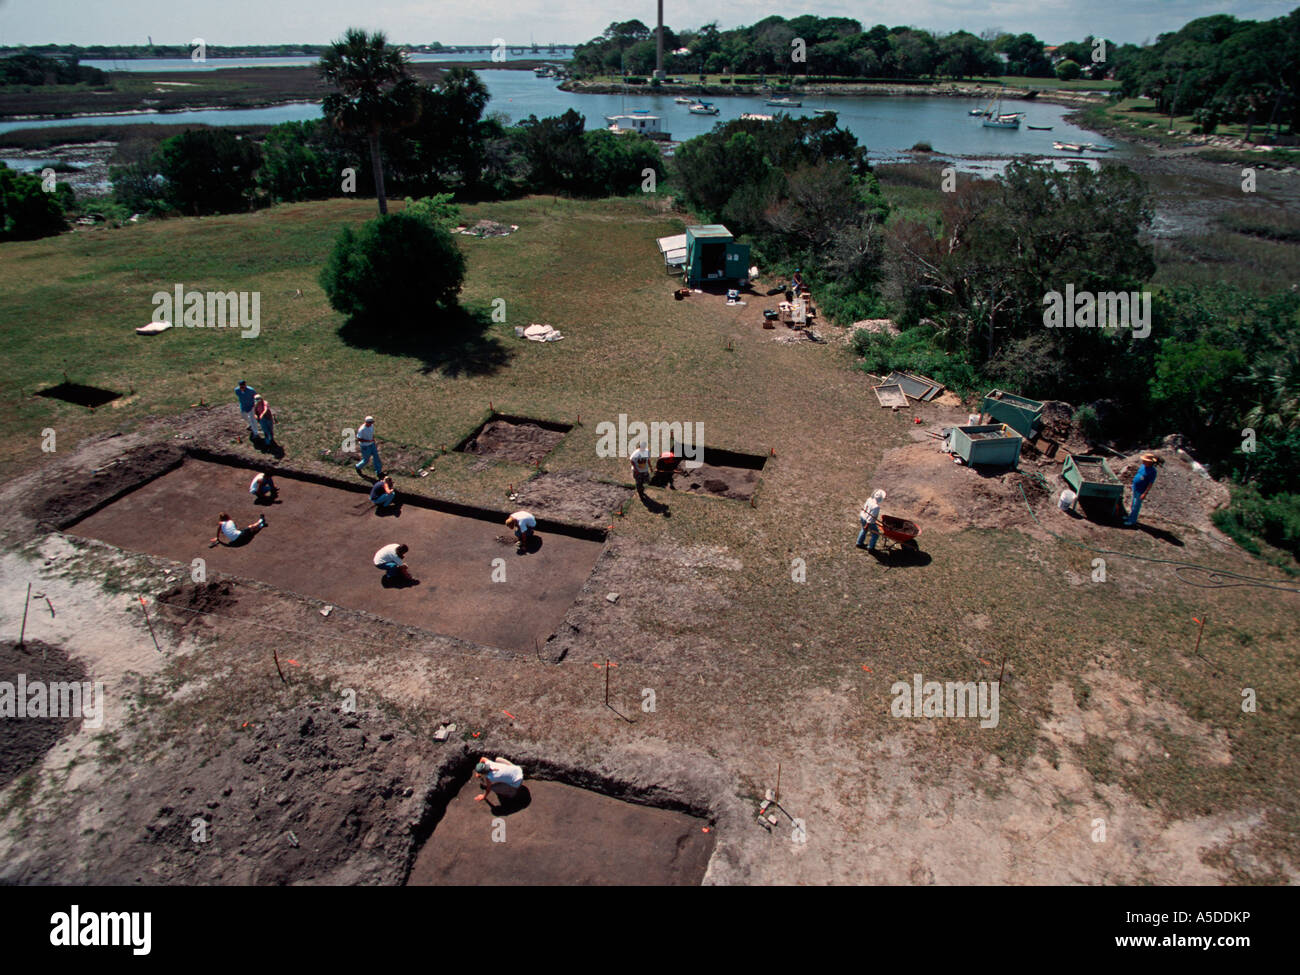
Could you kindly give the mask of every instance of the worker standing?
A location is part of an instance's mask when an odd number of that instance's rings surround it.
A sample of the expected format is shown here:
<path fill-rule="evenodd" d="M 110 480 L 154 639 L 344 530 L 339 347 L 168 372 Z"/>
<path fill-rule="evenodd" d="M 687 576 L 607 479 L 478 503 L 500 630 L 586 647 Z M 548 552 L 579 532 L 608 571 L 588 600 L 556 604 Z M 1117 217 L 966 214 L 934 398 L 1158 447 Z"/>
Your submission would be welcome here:
<path fill-rule="evenodd" d="M 376 478 L 383 479 L 382 464 L 378 453 L 374 427 L 374 416 L 366 416 L 362 424 L 357 430 L 356 437 L 362 460 L 354 466 L 359 474 L 369 461 L 373 463 L 374 471 Z"/>
<path fill-rule="evenodd" d="M 650 477 L 651 469 L 650 463 L 651 457 L 646 441 L 638 441 L 637 449 L 629 456 L 630 466 L 638 494 L 643 494 L 646 483 Z"/>
<path fill-rule="evenodd" d="M 261 395 L 254 395 L 255 404 L 253 411 L 253 415 L 261 427 L 263 440 L 267 446 L 275 446 L 274 435 L 274 415 L 267 401 Z"/>
<path fill-rule="evenodd" d="M 240 380 L 235 391 L 238 405 L 242 416 L 249 426 L 251 437 L 255 438 L 259 435 L 259 431 L 254 416 L 256 390 L 248 385 L 245 380 Z"/>
<path fill-rule="evenodd" d="M 877 489 L 865 503 L 859 513 L 860 529 L 855 546 L 861 548 L 865 547 L 869 551 L 874 551 L 879 537 L 879 521 L 881 514 L 881 504 L 886 498 L 886 493 L 884 489 Z"/>
<path fill-rule="evenodd" d="M 1132 496 L 1129 514 L 1125 521 L 1125 525 L 1129 527 L 1136 527 L 1139 512 L 1145 498 L 1156 479 L 1157 473 L 1157 467 L 1160 461 L 1158 455 L 1148 452 L 1141 455 L 1141 463 L 1132 481 Z"/>

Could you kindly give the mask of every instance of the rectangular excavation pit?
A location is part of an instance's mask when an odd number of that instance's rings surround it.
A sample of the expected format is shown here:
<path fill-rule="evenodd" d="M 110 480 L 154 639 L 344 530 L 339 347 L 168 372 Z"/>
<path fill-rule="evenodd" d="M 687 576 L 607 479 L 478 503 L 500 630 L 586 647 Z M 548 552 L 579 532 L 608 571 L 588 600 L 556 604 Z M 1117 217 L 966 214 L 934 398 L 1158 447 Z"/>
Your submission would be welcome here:
<path fill-rule="evenodd" d="M 683 812 L 632 803 L 596 791 L 557 781 L 530 778 L 525 766 L 526 780 L 518 798 L 496 811 L 473 799 L 480 792 L 476 777 L 458 778 L 449 785 L 455 791 L 415 857 L 406 885 L 555 885 L 559 886 L 644 885 L 700 885 L 714 848 L 714 833 L 705 819 Z M 503 819 L 506 842 L 494 840 L 496 815 Z"/>
<path fill-rule="evenodd" d="M 701 466 L 691 468 L 682 463 L 672 481 L 676 490 L 738 500 L 749 500 L 757 489 L 761 474 L 768 458 L 760 454 L 750 454 L 715 448 L 704 447 Z M 667 487 L 669 480 L 665 474 L 658 473 L 651 480 L 651 485 Z"/>
<path fill-rule="evenodd" d="M 553 450 L 557 447 L 573 426 L 568 424 L 494 412 L 482 425 L 456 445 L 455 451 L 532 466 L 536 466 Z"/>
<path fill-rule="evenodd" d="M 122 394 L 107 389 L 65 381 L 57 385 L 37 391 L 34 395 L 63 401 L 92 409 L 99 407 L 120 398 Z"/>
<path fill-rule="evenodd" d="M 107 542 L 123 549 L 160 556 L 188 565 L 197 557 L 205 560 L 208 573 L 227 573 L 429 631 L 508 650 L 530 652 L 556 630 L 593 568 L 603 546 L 603 532 L 538 521 L 540 548 L 521 556 L 501 513 L 407 497 L 400 516 L 376 516 L 364 484 L 275 472 L 280 488 L 278 504 L 255 508 L 247 489 L 254 469 L 193 457 L 67 527 L 70 533 Z M 405 588 L 382 586 L 383 573 L 371 564 L 375 550 L 394 541 L 411 546 L 406 561 L 421 585 Z M 243 528 L 264 512 L 270 525 L 240 547 L 208 547 L 223 509 Z M 493 582 L 493 559 L 505 559 L 505 580 Z"/>

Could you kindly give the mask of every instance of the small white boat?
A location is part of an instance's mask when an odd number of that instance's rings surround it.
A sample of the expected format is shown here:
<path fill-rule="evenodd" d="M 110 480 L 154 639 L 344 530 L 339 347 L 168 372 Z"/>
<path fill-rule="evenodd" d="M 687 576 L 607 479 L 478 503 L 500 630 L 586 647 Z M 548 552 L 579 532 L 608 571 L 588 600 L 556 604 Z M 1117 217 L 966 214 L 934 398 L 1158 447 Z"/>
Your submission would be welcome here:
<path fill-rule="evenodd" d="M 695 99 L 684 96 L 678 96 L 673 100 L 678 104 L 682 104 L 691 105 L 695 103 Z"/>
<path fill-rule="evenodd" d="M 743 113 L 739 116 L 741 120 L 761 121 L 766 122 L 774 121 L 774 116 L 769 114 L 755 113 Z"/>
<path fill-rule="evenodd" d="M 691 114 L 717 116 L 721 111 L 715 106 L 708 102 L 700 101 L 690 106 L 689 111 Z"/>
<path fill-rule="evenodd" d="M 766 100 L 766 106 L 790 108 L 798 108 L 802 107 L 802 102 L 788 97 L 774 98 Z"/>
<path fill-rule="evenodd" d="M 1115 146 L 1095 144 L 1088 144 L 1082 147 L 1091 151 L 1102 152 L 1107 152 L 1112 150 Z"/>
<path fill-rule="evenodd" d="M 1068 143 L 1059 141 L 1055 141 L 1053 144 L 1055 149 L 1065 151 L 1080 152 L 1084 150 L 1085 146 L 1081 144 Z"/>
<path fill-rule="evenodd" d="M 814 112 L 815 115 L 836 115 L 837 111 L 833 109 L 825 108 L 815 109 Z"/>
<path fill-rule="evenodd" d="M 982 123 L 984 127 L 1007 129 L 1019 129 L 1022 116 L 1018 114 L 1002 114 L 986 118 Z"/>

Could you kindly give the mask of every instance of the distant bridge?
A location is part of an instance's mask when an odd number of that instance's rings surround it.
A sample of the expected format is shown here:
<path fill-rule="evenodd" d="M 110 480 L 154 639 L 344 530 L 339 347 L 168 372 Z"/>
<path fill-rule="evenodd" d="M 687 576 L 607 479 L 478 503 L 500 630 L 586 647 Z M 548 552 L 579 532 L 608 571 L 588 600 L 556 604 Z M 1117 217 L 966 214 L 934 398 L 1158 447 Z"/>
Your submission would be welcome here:
<path fill-rule="evenodd" d="M 538 54 L 556 54 L 572 52 L 577 45 L 553 43 L 551 44 L 507 45 L 508 52 L 513 55 Z M 444 46 L 431 53 L 490 53 L 497 50 L 497 46 L 490 44 L 484 45 L 464 45 Z"/>

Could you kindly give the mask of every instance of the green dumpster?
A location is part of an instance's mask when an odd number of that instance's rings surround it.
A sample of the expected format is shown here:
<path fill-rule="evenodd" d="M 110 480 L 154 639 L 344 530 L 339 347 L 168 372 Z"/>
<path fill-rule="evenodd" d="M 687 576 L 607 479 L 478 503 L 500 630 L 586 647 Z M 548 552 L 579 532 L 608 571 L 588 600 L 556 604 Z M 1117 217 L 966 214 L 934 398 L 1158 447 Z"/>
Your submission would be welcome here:
<path fill-rule="evenodd" d="M 1007 424 L 1023 436 L 1031 439 L 1041 425 L 1041 416 L 1044 404 L 1040 402 L 995 389 L 985 396 L 980 409 L 994 421 Z"/>
<path fill-rule="evenodd" d="M 1006 424 L 957 426 L 950 431 L 948 448 L 972 466 L 1017 466 L 1023 438 Z"/>

